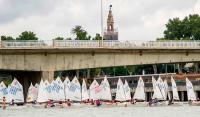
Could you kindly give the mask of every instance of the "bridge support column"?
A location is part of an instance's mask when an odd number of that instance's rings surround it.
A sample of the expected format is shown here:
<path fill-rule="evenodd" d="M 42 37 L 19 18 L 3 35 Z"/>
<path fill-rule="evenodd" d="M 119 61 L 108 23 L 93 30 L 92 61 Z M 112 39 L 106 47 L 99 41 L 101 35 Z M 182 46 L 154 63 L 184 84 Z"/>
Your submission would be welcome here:
<path fill-rule="evenodd" d="M 79 76 L 80 70 L 76 70 L 76 77 L 79 78 Z"/>
<path fill-rule="evenodd" d="M 150 92 L 150 99 L 154 98 L 153 97 L 153 92 Z"/>
<path fill-rule="evenodd" d="M 198 73 L 199 71 L 199 64 L 198 63 L 194 63 L 195 68 L 195 72 Z"/>
<path fill-rule="evenodd" d="M 90 69 L 87 69 L 87 78 L 90 78 Z"/>
<path fill-rule="evenodd" d="M 153 65 L 154 74 L 157 74 L 157 65 Z"/>
<path fill-rule="evenodd" d="M 148 101 L 148 92 L 145 92 L 145 101 Z"/>
<path fill-rule="evenodd" d="M 54 79 L 54 71 L 42 71 L 41 78 L 44 80 L 49 80 L 47 81 L 52 82 Z"/>
<path fill-rule="evenodd" d="M 181 101 L 184 101 L 184 91 L 182 91 L 181 94 Z"/>
<path fill-rule="evenodd" d="M 198 93 L 199 92 L 195 91 L 195 94 L 198 99 Z"/>

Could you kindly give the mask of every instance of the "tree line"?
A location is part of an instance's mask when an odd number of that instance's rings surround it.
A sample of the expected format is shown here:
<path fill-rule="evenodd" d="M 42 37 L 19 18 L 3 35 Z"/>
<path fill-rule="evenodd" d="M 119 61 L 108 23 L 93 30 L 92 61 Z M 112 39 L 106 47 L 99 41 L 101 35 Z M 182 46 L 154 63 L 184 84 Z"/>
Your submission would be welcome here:
<path fill-rule="evenodd" d="M 99 33 L 95 33 L 97 34 L 93 37 L 90 35 L 88 33 L 82 26 L 78 25 L 76 26 L 71 30 L 71 35 L 72 33 L 75 37 L 74 41 L 75 40 L 101 40 L 102 38 L 100 34 Z M 34 32 L 30 31 L 25 31 L 21 33 L 17 38 L 13 38 L 12 36 L 8 36 L 2 35 L 1 38 L 2 41 L 18 40 L 37 40 L 39 39 Z M 72 40 L 72 38 L 70 37 L 66 38 L 62 37 L 59 36 L 59 37 L 54 38 L 54 40 Z"/>
<path fill-rule="evenodd" d="M 189 40 L 187 41 L 192 40 L 200 40 L 200 16 L 198 14 L 194 14 L 192 15 L 187 16 L 183 19 L 181 19 L 177 17 L 178 18 L 169 19 L 168 23 L 166 24 L 166 28 L 164 32 L 162 33 L 164 33 L 164 37 L 156 39 L 159 40 Z"/>

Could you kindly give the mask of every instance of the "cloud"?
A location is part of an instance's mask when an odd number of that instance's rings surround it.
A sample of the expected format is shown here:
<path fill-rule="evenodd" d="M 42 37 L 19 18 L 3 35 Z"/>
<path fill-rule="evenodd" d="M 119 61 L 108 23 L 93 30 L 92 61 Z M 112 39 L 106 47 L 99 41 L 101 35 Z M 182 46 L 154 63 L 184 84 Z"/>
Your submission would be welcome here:
<path fill-rule="evenodd" d="M 100 24 L 101 24 L 100 17 L 100 0 L 35 0 L 0 0 L 0 35 L 10 35 L 16 37 L 23 31 L 27 30 L 34 31 L 40 39 L 48 40 L 60 36 L 67 37 L 72 36 L 70 33 L 72 28 L 76 25 L 82 25 L 91 35 L 95 35 L 95 33 L 100 33 L 101 29 Z M 181 0 L 169 0 L 165 1 L 157 0 L 103 0 L 104 26 L 106 28 L 106 21 L 108 9 L 109 4 L 113 4 L 113 13 L 115 20 L 116 27 L 119 31 L 119 40 L 154 40 L 158 37 L 162 37 L 162 34 L 165 28 L 165 24 L 166 24 L 169 18 L 178 17 L 182 17 L 186 16 L 191 13 L 198 13 L 200 4 L 194 0 L 189 0 L 185 1 Z"/>

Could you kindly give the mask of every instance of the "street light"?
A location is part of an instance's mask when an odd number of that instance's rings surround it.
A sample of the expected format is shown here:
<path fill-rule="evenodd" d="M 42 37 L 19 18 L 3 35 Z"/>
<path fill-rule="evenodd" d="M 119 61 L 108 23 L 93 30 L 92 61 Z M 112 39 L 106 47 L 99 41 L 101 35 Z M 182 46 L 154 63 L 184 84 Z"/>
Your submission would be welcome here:
<path fill-rule="evenodd" d="M 101 30 L 102 42 L 102 46 L 103 44 L 103 0 L 101 0 Z"/>

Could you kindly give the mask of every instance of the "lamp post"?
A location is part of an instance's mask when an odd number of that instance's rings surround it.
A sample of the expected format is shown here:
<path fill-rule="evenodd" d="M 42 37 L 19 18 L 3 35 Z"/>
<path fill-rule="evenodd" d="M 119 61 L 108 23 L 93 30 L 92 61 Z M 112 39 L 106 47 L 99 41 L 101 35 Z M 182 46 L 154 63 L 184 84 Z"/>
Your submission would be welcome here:
<path fill-rule="evenodd" d="M 101 0 L 101 31 L 102 41 L 101 39 L 102 43 L 101 45 L 103 45 L 103 0 Z"/>

